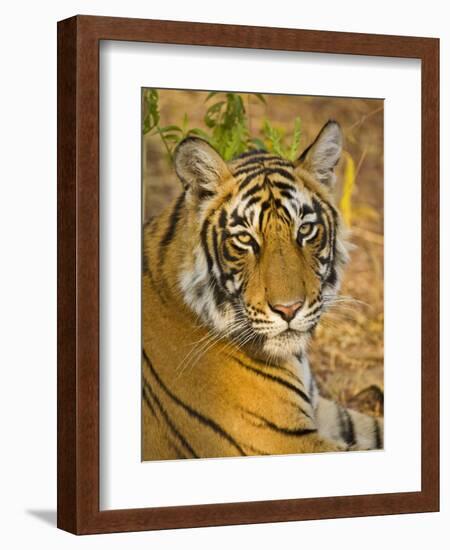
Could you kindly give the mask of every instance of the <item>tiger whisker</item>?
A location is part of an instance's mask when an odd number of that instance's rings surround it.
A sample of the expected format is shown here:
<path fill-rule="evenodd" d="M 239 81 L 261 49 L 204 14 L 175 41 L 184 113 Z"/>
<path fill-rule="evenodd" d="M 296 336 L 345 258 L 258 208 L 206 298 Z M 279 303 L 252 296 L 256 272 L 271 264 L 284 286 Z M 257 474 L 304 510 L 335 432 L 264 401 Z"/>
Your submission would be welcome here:
<path fill-rule="evenodd" d="M 192 350 L 185 356 L 176 369 L 181 374 L 190 366 L 198 362 L 200 358 L 206 354 L 212 347 L 221 341 L 224 340 L 238 330 L 245 327 L 238 323 L 233 322 L 230 327 L 229 327 L 220 333 L 214 332 L 212 336 L 208 335 L 204 339 L 206 340 L 200 348 L 195 350 Z M 181 365 L 182 369 L 180 370 Z"/>

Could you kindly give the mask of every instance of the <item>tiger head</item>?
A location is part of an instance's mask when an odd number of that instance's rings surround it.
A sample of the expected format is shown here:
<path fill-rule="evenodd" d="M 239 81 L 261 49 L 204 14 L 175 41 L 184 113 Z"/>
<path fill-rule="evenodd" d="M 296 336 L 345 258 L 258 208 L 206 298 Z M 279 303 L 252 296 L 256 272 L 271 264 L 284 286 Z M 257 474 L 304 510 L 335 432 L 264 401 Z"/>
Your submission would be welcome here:
<path fill-rule="evenodd" d="M 177 146 L 174 159 L 176 171 L 185 188 L 183 198 L 187 212 L 182 231 L 184 245 L 179 257 L 178 282 L 185 302 L 216 335 L 232 339 L 239 345 L 249 347 L 259 356 L 279 360 L 301 353 L 327 305 L 337 293 L 342 268 L 347 258 L 339 214 L 332 202 L 332 190 L 335 179 L 334 168 L 340 158 L 342 149 L 342 134 L 339 124 L 330 120 L 322 129 L 315 140 L 294 164 L 265 151 L 250 151 L 227 164 L 207 142 L 197 138 L 187 138 Z"/>

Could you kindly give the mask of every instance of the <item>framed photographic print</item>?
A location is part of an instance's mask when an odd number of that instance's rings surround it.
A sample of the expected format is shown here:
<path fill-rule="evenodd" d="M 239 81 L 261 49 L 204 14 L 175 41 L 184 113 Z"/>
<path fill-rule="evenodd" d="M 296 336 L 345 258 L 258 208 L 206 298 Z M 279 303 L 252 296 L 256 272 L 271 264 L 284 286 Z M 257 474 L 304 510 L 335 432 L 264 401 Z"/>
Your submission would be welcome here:
<path fill-rule="evenodd" d="M 439 43 L 437 39 L 83 16 L 58 23 L 58 527 L 79 534 L 435 511 L 439 508 L 438 255 L 439 99 Z"/>

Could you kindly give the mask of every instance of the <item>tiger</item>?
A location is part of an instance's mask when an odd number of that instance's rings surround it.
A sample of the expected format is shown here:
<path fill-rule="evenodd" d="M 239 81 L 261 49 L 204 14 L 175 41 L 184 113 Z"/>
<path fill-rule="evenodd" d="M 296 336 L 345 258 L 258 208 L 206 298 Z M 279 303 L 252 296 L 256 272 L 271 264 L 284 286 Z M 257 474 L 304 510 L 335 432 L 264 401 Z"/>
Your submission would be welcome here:
<path fill-rule="evenodd" d="M 177 145 L 173 158 L 175 171 L 183 189 L 164 211 L 143 225 L 142 275 L 142 460 L 159 460 L 291 454 L 383 449 L 383 420 L 357 412 L 321 396 L 308 361 L 308 344 L 321 316 L 338 296 L 343 270 L 349 258 L 346 230 L 332 196 L 336 179 L 335 168 L 343 151 L 343 133 L 338 122 L 329 120 L 295 163 L 265 150 L 250 150 L 227 163 L 207 141 L 191 135 Z"/>

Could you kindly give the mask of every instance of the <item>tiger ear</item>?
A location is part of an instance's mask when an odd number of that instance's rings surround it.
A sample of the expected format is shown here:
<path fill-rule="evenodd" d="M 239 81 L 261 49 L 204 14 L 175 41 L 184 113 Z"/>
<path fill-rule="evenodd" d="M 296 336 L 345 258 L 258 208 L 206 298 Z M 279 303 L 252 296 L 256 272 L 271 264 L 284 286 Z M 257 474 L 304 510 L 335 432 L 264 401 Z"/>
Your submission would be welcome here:
<path fill-rule="evenodd" d="M 188 137 L 179 143 L 174 154 L 174 162 L 176 173 L 183 184 L 186 190 L 190 190 L 194 193 L 201 199 L 214 195 L 221 182 L 231 176 L 227 165 L 217 152 L 209 143 L 202 139 L 195 137 Z"/>
<path fill-rule="evenodd" d="M 334 168 L 339 161 L 342 153 L 343 141 L 343 134 L 340 126 L 336 121 L 330 120 L 322 128 L 314 141 L 302 154 L 297 161 L 297 165 L 309 172 L 321 183 L 331 188 L 334 184 L 336 179 Z"/>

